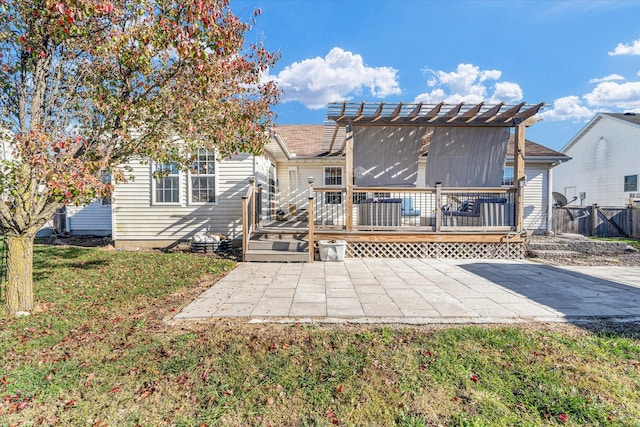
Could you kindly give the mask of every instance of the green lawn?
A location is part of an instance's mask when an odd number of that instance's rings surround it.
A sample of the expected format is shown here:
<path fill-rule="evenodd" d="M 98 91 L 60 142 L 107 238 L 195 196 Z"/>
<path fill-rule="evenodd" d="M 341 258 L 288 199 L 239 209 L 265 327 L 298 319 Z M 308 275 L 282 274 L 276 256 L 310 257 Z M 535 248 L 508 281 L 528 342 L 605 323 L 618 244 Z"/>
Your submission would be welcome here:
<path fill-rule="evenodd" d="M 35 277 L 38 308 L 32 317 L 16 319 L 0 314 L 0 425 L 131 426 L 293 425 L 298 426 L 348 425 L 453 426 L 538 426 L 543 425 L 638 426 L 640 418 L 640 332 L 630 324 L 623 333 L 593 332 L 574 326 L 555 325 L 424 327 L 331 326 L 259 324 L 225 320 L 196 324 L 169 326 L 161 322 L 233 267 L 232 262 L 188 254 L 136 253 L 72 248 L 37 246 L 35 259 Z"/>

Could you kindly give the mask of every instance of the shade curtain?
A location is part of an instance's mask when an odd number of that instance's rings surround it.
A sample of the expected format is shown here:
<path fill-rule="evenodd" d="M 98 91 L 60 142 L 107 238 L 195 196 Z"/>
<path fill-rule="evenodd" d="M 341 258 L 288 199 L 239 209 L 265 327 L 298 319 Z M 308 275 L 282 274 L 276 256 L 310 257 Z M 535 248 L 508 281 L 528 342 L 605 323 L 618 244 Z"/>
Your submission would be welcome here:
<path fill-rule="evenodd" d="M 509 128 L 466 128 L 453 127 L 449 128 L 436 128 L 429 146 L 426 173 L 426 185 L 432 187 L 439 182 L 446 187 L 500 187 L 502 183 L 504 165 L 506 158 L 507 148 L 510 132 Z"/>
<path fill-rule="evenodd" d="M 427 128 L 419 128 L 380 126 L 352 126 L 354 142 L 353 147 L 354 184 L 359 187 L 391 186 L 406 187 L 415 187 L 416 184 L 420 151 Z"/>

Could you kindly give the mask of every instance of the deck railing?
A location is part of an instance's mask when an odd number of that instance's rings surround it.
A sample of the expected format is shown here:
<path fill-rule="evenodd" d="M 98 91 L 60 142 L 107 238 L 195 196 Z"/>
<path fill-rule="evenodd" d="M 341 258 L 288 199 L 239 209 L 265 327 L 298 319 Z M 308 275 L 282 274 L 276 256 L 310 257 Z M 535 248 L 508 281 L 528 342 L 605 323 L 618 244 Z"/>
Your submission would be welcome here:
<path fill-rule="evenodd" d="M 490 231 L 511 229 L 515 223 L 515 190 L 508 188 L 446 188 L 439 186 L 429 188 L 405 188 L 381 187 L 354 188 L 352 195 L 352 210 L 349 216 L 347 210 L 347 193 L 345 188 L 337 187 L 310 187 L 310 197 L 315 200 L 313 207 L 309 206 L 310 218 L 317 230 L 338 230 L 351 229 L 357 231 L 409 230 L 438 232 L 445 231 Z"/>
<path fill-rule="evenodd" d="M 249 240 L 253 232 L 261 219 L 261 214 L 262 204 L 260 198 L 260 191 L 255 184 L 255 178 L 251 177 L 249 180 L 249 184 L 245 196 L 242 196 L 242 243 L 243 255 L 247 253 Z"/>

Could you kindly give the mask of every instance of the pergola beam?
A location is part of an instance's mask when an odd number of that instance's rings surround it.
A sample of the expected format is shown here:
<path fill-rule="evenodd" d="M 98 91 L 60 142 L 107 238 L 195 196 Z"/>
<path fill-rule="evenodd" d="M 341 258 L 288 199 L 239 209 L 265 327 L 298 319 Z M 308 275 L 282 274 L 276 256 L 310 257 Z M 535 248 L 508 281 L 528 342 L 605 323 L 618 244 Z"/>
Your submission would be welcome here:
<path fill-rule="evenodd" d="M 391 122 L 395 122 L 396 121 L 400 118 L 400 114 L 402 110 L 403 104 L 401 103 L 399 103 L 396 107 L 391 116 Z"/>
<path fill-rule="evenodd" d="M 477 120 L 482 122 L 484 123 L 488 123 L 493 120 L 495 116 L 500 110 L 504 105 L 504 103 L 499 103 L 485 112 L 477 116 Z"/>
<path fill-rule="evenodd" d="M 449 123 L 456 119 L 459 112 L 464 104 L 465 103 L 460 103 L 454 107 L 449 111 L 442 116 L 443 120 L 448 123 Z"/>
<path fill-rule="evenodd" d="M 411 112 L 408 117 L 410 121 L 414 121 L 419 117 L 419 113 L 422 107 L 422 102 L 420 102 Z"/>
<path fill-rule="evenodd" d="M 498 122 L 502 122 L 506 123 L 511 121 L 519 112 L 521 108 L 526 104 L 523 102 L 496 116 L 495 119 Z"/>
<path fill-rule="evenodd" d="M 484 105 L 484 101 L 475 106 L 465 112 L 458 117 L 460 120 L 458 121 L 464 122 L 468 122 L 473 120 L 479 112 Z"/>
<path fill-rule="evenodd" d="M 425 121 L 429 122 L 437 118 L 439 113 L 444 103 L 442 102 L 433 107 L 433 108 L 422 117 Z"/>

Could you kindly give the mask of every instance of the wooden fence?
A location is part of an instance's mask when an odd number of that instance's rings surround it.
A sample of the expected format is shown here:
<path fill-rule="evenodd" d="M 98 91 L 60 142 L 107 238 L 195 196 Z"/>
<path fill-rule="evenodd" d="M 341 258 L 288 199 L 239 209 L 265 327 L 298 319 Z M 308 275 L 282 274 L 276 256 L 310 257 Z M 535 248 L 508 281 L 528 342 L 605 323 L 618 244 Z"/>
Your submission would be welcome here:
<path fill-rule="evenodd" d="M 556 233 L 567 233 L 598 237 L 623 237 L 640 238 L 640 206 L 614 207 L 602 207 L 595 204 L 590 206 L 576 206 L 554 207 L 553 212 L 553 231 Z"/>

